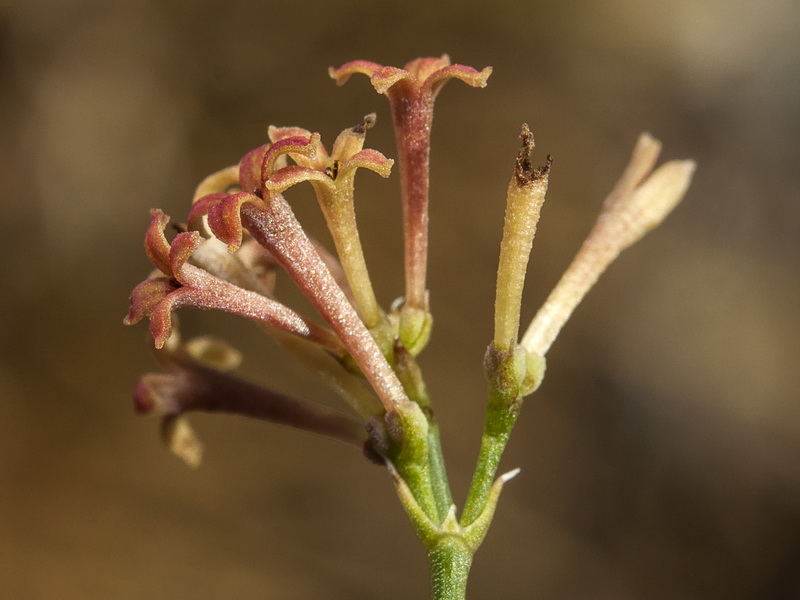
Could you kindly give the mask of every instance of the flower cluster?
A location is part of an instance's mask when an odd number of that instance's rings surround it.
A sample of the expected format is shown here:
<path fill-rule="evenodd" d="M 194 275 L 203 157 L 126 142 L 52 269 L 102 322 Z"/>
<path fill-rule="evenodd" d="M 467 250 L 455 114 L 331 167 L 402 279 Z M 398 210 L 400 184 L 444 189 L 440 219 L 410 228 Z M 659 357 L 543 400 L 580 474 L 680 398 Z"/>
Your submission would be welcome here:
<path fill-rule="evenodd" d="M 358 232 L 354 199 L 355 173 L 361 167 L 388 178 L 394 162 L 376 150 L 363 148 L 367 131 L 376 124 L 374 113 L 339 135 L 328 153 L 318 134 L 299 127 L 269 127 L 269 142 L 247 153 L 238 164 L 213 174 L 199 185 L 182 231 L 169 243 L 163 233 L 169 219 L 159 210 L 151 211 L 152 220 L 145 239 L 145 250 L 159 273 L 135 287 L 125 323 L 132 324 L 147 316 L 157 349 L 161 349 L 174 331 L 172 313 L 180 307 L 221 310 L 254 320 L 330 384 L 365 419 L 414 408 L 391 364 L 410 363 L 426 342 L 431 323 L 426 290 L 428 153 L 434 98 L 447 80 L 455 77 L 473 86 L 484 86 L 491 69 L 481 72 L 459 65 L 451 65 L 447 57 L 414 60 L 403 70 L 358 60 L 330 72 L 340 85 L 353 73 L 367 73 L 376 89 L 390 97 L 397 125 L 406 218 L 407 296 L 388 315 L 379 305 L 371 283 Z M 308 236 L 297 221 L 283 193 L 301 182 L 311 183 L 335 244 L 336 258 Z M 284 269 L 315 307 L 327 325 L 321 325 L 275 300 L 270 282 L 276 268 Z M 164 401 L 187 411 L 193 404 Z M 159 387 L 161 395 L 174 392 L 171 387 Z M 368 383 L 372 393 L 364 391 L 362 380 Z"/>
<path fill-rule="evenodd" d="M 183 413 L 193 410 L 233 412 L 315 432 L 365 449 L 369 457 L 390 467 L 403 505 L 432 557 L 466 566 L 488 527 L 502 486 L 515 472 L 496 478 L 499 461 L 523 401 L 543 380 L 545 355 L 570 314 L 612 259 L 663 219 L 685 194 L 695 165 L 690 161 L 672 161 L 653 171 L 660 145 L 646 133 L 640 138 L 627 169 L 605 203 L 597 224 L 547 301 L 519 340 L 521 296 L 527 264 L 551 172 L 552 158 L 540 167 L 532 166 L 533 136 L 523 124 L 520 149 L 509 184 L 496 287 L 495 332 L 484 359 L 489 385 L 486 424 L 476 471 L 461 516 L 457 518 L 444 468 L 437 425 L 416 358 L 428 341 L 433 323 L 427 286 L 429 155 L 434 100 L 446 82 L 455 78 L 473 87 L 484 87 L 491 72 L 452 64 L 447 56 L 413 60 L 402 69 L 356 60 L 328 72 L 341 85 L 355 74 L 365 74 L 376 91 L 389 97 L 393 117 L 403 207 L 405 294 L 386 311 L 380 306 L 372 287 L 356 224 L 355 175 L 360 167 L 389 178 L 394 162 L 376 150 L 364 148 L 366 133 L 376 124 L 374 113 L 339 134 L 328 152 L 317 133 L 297 127 L 269 127 L 269 142 L 245 154 L 239 163 L 211 175 L 199 184 L 186 219 L 170 242 L 164 233 L 170 218 L 154 208 L 144 247 L 157 271 L 132 291 L 126 324 L 149 318 L 157 356 L 166 372 L 143 375 L 135 390 L 137 411 L 162 415 L 166 443 L 190 464 L 198 465 L 202 450 Z M 239 355 L 222 341 L 203 337 L 182 341 L 173 311 L 184 307 L 230 312 L 253 321 L 336 391 L 356 413 L 352 416 L 306 401 L 275 393 L 233 376 Z M 311 184 L 333 240 L 335 255 L 307 235 L 283 194 L 302 181 Z M 322 322 L 284 305 L 275 295 L 274 278 L 278 268 L 286 272 L 316 310 Z"/>

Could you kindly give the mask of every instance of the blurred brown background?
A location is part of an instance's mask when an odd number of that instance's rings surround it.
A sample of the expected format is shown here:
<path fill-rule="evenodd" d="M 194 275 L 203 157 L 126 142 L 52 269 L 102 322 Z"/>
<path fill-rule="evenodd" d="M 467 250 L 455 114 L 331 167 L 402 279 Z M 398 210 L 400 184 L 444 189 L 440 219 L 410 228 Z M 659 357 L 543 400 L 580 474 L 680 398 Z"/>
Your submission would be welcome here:
<path fill-rule="evenodd" d="M 340 89 L 326 76 L 326 68 L 359 57 L 400 66 L 413 57 L 449 53 L 455 62 L 496 69 L 484 91 L 451 82 L 439 97 L 433 134 L 431 292 L 437 327 L 421 362 L 439 414 L 456 497 L 462 499 L 477 452 L 484 398 L 481 358 L 491 334 L 494 279 L 505 192 L 523 120 L 535 131 L 540 162 L 550 152 L 556 160 L 528 278 L 525 313 L 530 318 L 576 250 L 642 129 L 664 141 L 664 158 L 696 157 L 700 167 L 686 200 L 664 226 L 622 257 L 585 301 L 550 353 L 548 379 L 527 403 L 503 465 L 523 472 L 508 488 L 471 576 L 471 598 L 680 599 L 776 599 L 800 597 L 800 322 L 798 157 L 800 122 L 800 6 L 795 0 L 547 2 L 269 2 L 41 0 L 0 4 L 0 170 L 3 216 L 0 222 L 0 599 L 116 598 L 357 599 L 426 598 L 427 563 L 383 470 L 329 441 L 234 417 L 197 415 L 193 421 L 207 448 L 204 466 L 192 472 L 161 448 L 156 420 L 134 417 L 129 397 L 138 374 L 154 368 L 143 326 L 123 328 L 128 293 L 151 269 L 140 246 L 151 206 L 183 219 L 195 183 L 264 141 L 268 123 L 321 130 L 325 142 L 375 109 L 379 118 L 368 144 L 394 157 L 388 105 L 361 76 Z M 366 250 L 381 301 L 387 305 L 402 292 L 397 178 L 386 181 L 360 174 L 359 216 Z M 243 322 L 224 316 L 186 313 L 186 331 L 215 331 L 246 351 L 244 374 L 283 390 L 338 405 L 337 400 Z M 294 201 L 302 220 L 322 238 L 316 206 L 301 193 Z"/>

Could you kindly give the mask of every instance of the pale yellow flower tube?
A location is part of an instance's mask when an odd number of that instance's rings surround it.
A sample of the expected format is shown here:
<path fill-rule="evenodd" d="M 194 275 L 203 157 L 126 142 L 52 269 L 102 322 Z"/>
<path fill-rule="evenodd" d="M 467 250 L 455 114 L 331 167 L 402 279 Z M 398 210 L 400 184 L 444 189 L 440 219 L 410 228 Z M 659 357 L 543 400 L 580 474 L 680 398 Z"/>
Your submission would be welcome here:
<path fill-rule="evenodd" d="M 506 349 L 516 344 L 519 330 L 521 300 L 526 272 L 532 245 L 548 185 L 550 161 L 542 168 L 533 168 L 530 162 L 530 153 L 534 146 L 533 136 L 525 123 L 521 134 L 522 144 L 508 189 L 503 235 L 501 244 L 496 289 L 494 346 L 499 349 Z"/>

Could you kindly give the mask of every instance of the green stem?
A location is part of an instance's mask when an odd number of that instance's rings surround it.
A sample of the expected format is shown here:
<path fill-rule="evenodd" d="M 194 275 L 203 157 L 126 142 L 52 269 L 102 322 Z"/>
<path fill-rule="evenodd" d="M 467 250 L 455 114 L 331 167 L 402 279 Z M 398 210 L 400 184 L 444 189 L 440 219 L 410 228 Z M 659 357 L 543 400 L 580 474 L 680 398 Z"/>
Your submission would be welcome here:
<path fill-rule="evenodd" d="M 487 408 L 486 421 L 477 463 L 460 522 L 462 527 L 468 527 L 481 513 L 485 505 L 501 459 L 512 429 L 515 424 L 519 414 L 519 407 L 517 403 L 509 407 L 490 402 Z"/>
<path fill-rule="evenodd" d="M 431 568 L 432 592 L 433 600 L 464 600 L 466 596 L 466 586 L 472 559 L 472 553 L 463 540 L 455 536 L 446 535 L 440 538 L 434 547 L 430 550 L 428 555 Z"/>
<path fill-rule="evenodd" d="M 439 523 L 443 521 L 453 502 L 441 446 L 439 429 L 437 424 L 433 420 L 429 420 L 428 443 L 429 462 L 431 485 L 434 498 L 439 518 Z"/>

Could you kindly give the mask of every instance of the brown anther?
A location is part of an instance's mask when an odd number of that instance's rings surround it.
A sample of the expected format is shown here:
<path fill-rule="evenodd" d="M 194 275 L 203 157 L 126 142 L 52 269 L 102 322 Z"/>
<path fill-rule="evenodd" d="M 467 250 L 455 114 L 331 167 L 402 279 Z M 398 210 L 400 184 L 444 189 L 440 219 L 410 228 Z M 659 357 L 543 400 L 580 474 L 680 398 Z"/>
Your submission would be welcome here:
<path fill-rule="evenodd" d="M 335 181 L 338 175 L 339 168 L 341 164 L 339 160 L 334 160 L 332 166 L 326 167 L 325 170 L 325 174 Z"/>

